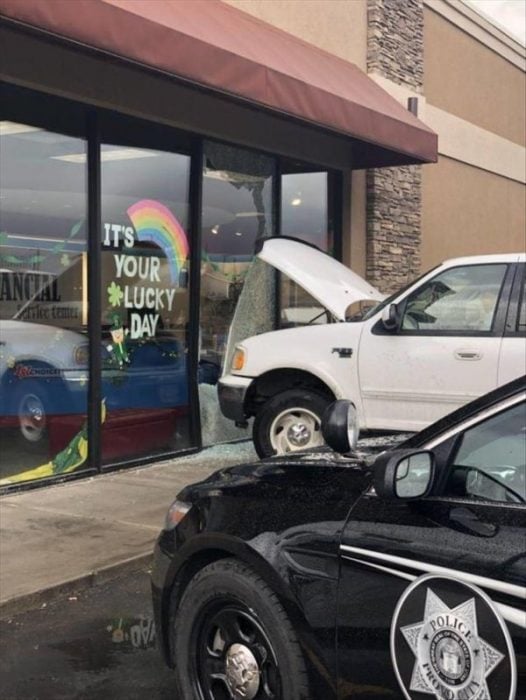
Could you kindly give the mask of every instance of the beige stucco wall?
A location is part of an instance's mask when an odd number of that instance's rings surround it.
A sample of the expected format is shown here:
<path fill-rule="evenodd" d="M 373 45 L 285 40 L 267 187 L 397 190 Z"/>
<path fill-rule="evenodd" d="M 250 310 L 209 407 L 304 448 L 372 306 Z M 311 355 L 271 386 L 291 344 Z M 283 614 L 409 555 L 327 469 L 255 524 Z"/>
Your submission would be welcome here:
<path fill-rule="evenodd" d="M 525 112 L 526 96 L 526 76 L 522 70 L 426 6 L 424 17 L 424 83 L 426 99 L 431 104 L 519 144 L 526 144 Z"/>
<path fill-rule="evenodd" d="M 357 65 L 362 69 L 366 70 L 367 14 L 367 0 L 223 0 L 228 4 L 233 6 L 329 52 Z"/>
<path fill-rule="evenodd" d="M 520 183 L 445 157 L 440 157 L 439 163 L 423 167 L 422 253 L 422 270 L 427 269 L 441 260 L 457 256 L 490 253 L 524 251 L 526 242 L 526 209 L 525 186 Z"/>

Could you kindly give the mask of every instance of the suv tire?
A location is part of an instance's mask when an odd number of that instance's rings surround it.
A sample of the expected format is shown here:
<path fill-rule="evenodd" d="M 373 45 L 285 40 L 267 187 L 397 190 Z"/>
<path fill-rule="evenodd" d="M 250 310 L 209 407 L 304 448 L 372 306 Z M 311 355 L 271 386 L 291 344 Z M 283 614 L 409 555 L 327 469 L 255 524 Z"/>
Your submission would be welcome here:
<path fill-rule="evenodd" d="M 284 454 L 293 451 L 310 449 L 324 444 L 321 429 L 321 419 L 326 408 L 331 402 L 330 398 L 309 390 L 291 389 L 275 395 L 266 401 L 255 417 L 253 428 L 253 440 L 256 451 L 260 458 Z"/>

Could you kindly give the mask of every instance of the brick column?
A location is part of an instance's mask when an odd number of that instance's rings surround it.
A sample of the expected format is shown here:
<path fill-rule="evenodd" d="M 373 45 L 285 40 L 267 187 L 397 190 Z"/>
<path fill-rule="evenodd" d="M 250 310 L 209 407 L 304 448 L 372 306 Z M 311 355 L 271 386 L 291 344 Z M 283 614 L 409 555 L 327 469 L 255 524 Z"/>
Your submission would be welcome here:
<path fill-rule="evenodd" d="M 367 225 L 366 275 L 369 281 L 385 293 L 393 292 L 420 272 L 421 220 L 421 166 L 405 166 L 394 168 L 371 169 L 367 173 Z M 407 87 L 416 92 L 423 92 L 423 0 L 368 0 L 368 33 L 367 66 L 368 72 L 375 72 L 396 83 Z"/>

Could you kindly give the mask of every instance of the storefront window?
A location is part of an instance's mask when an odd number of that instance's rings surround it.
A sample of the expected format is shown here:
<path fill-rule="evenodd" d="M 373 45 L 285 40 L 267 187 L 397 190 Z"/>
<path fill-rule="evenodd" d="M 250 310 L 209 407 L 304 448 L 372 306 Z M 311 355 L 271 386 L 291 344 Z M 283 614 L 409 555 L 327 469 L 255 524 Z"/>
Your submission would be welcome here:
<path fill-rule="evenodd" d="M 318 321 L 319 304 L 283 275 L 262 273 L 259 263 L 253 265 L 257 239 L 279 234 L 301 238 L 334 255 L 331 172 L 227 144 L 203 141 L 201 179 L 192 178 L 192 192 L 200 195 L 201 215 L 191 219 L 198 201 L 190 202 L 191 156 L 197 138 L 186 132 L 98 109 L 89 115 L 83 105 L 2 84 L 3 106 L 11 111 L 0 124 L 0 486 L 142 461 L 198 446 L 196 410 L 201 409 L 201 438 L 204 445 L 249 437 L 249 430 L 240 430 L 219 411 L 216 386 L 229 349 L 244 337 L 278 327 Z M 190 260 L 200 260 L 200 298 L 190 287 L 199 271 L 191 275 Z M 198 219 L 201 227 L 199 251 L 191 248 L 190 223 L 193 234 Z M 88 396 L 97 397 L 101 390 L 100 424 L 96 421 L 99 407 L 88 403 Z M 250 268 L 253 285 L 245 284 Z M 100 142 L 100 163 L 94 162 Z"/>
<path fill-rule="evenodd" d="M 329 174 L 326 170 L 319 172 L 295 172 L 283 173 L 281 181 L 281 229 L 282 235 L 294 237 L 312 244 L 326 252 L 333 254 L 333 225 L 329 209 Z M 279 275 L 279 294 L 280 306 L 279 321 L 280 327 L 288 328 L 326 320 L 323 307 L 303 289 L 285 275 Z M 302 166 L 287 163 L 284 169 L 300 170 Z"/>
<path fill-rule="evenodd" d="M 0 485 L 71 473 L 88 467 L 88 440 L 86 424 L 89 346 L 87 334 L 88 308 L 87 274 L 88 270 L 86 221 L 87 201 L 86 165 L 86 141 L 17 122 L 0 121 Z"/>
<path fill-rule="evenodd" d="M 224 356 L 228 331 L 247 271 L 253 258 L 256 238 L 272 235 L 274 228 L 274 214 L 272 204 L 272 191 L 275 162 L 272 158 L 246 150 L 209 142 L 205 144 L 203 178 L 201 296 L 199 376 L 203 439 L 204 445 L 241 437 L 245 435 L 221 416 L 217 402 L 216 385 Z M 254 310 L 259 313 L 271 313 L 271 309 L 262 308 Z"/>
<path fill-rule="evenodd" d="M 301 172 L 283 173 L 281 181 L 281 231 L 282 235 L 298 238 L 313 244 L 325 252 L 332 252 L 333 241 L 332 228 L 329 213 L 328 183 L 330 175 L 325 171 L 320 172 Z"/>
<path fill-rule="evenodd" d="M 102 457 L 105 464 L 181 450 L 190 445 L 189 393 L 187 368 L 190 240 L 188 230 L 190 156 L 181 154 L 149 149 L 104 145 L 101 152 L 102 182 L 102 361 L 102 392 L 104 399 L 102 434 Z"/>

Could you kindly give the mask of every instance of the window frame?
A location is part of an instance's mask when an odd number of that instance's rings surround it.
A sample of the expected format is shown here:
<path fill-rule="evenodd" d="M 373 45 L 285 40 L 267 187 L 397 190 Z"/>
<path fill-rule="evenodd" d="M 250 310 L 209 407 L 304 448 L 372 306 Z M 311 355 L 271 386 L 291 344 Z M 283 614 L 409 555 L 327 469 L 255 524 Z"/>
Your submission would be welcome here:
<path fill-rule="evenodd" d="M 462 422 L 429 442 L 421 446 L 424 449 L 432 451 L 436 458 L 437 480 L 433 492 L 425 501 L 436 500 L 451 503 L 458 503 L 492 507 L 519 508 L 526 511 L 526 503 L 517 503 L 493 500 L 448 494 L 446 490 L 449 477 L 454 466 L 454 459 L 457 454 L 461 440 L 466 431 L 476 427 L 487 420 L 520 404 L 524 404 L 526 409 L 526 389 L 522 389 L 512 396 L 504 399 Z"/>
<path fill-rule="evenodd" d="M 509 262 L 489 263 L 474 263 L 470 265 L 459 265 L 442 270 L 436 275 L 426 280 L 425 285 L 429 284 L 440 275 L 456 269 L 468 267 L 480 267 L 490 265 L 502 265 L 506 267 L 499 292 L 493 317 L 492 329 L 488 331 L 473 330 L 409 329 L 404 329 L 400 326 L 394 335 L 405 336 L 432 337 L 503 337 L 510 296 L 515 272 L 514 265 Z M 424 286 L 421 285 L 406 296 L 400 303 L 400 313 L 401 323 L 406 311 L 409 298 Z"/>
<path fill-rule="evenodd" d="M 522 308 L 526 308 L 526 262 L 521 262 L 514 265 L 515 271 L 510 297 L 509 306 L 505 324 L 504 337 L 509 338 L 515 337 L 520 338 L 526 337 L 526 326 L 524 330 L 519 330 L 518 325 Z"/>
<path fill-rule="evenodd" d="M 464 446 L 466 436 L 480 428 L 484 430 L 488 423 L 508 413 L 517 409 L 526 415 L 526 402 L 518 402 L 489 417 L 466 429 L 458 436 L 451 457 L 445 484 L 446 489 L 450 482 L 451 478 L 457 470 L 465 472 L 466 482 L 466 493 L 465 498 L 470 500 L 473 498 L 475 502 L 512 503 L 526 505 L 525 497 L 520 492 L 504 483 L 492 472 L 492 468 L 499 465 L 498 461 L 483 468 L 479 466 L 471 466 L 458 461 L 459 456 Z M 518 501 L 509 501 L 501 499 L 491 498 L 487 496 L 469 492 L 467 483 L 470 471 L 477 474 L 503 489 L 503 491 L 509 491 L 518 497 Z M 512 439 L 512 433 L 500 435 L 496 434 L 495 440 Z M 492 443 L 488 442 L 482 444 L 477 450 L 489 448 Z M 526 477 L 526 462 L 522 466 L 524 473 L 522 477 Z M 522 469 L 520 464 L 513 468 L 510 464 L 510 469 Z M 497 454 L 497 460 L 501 459 Z M 504 467 L 504 463 L 499 466 Z"/>

